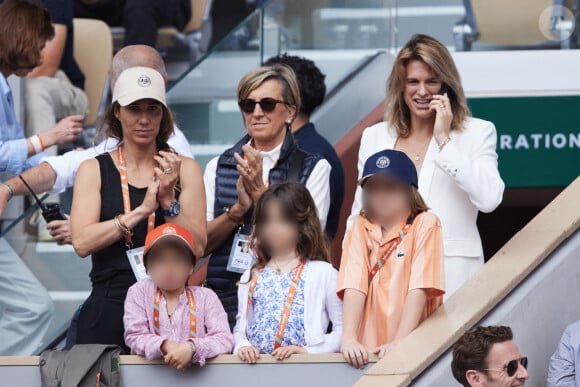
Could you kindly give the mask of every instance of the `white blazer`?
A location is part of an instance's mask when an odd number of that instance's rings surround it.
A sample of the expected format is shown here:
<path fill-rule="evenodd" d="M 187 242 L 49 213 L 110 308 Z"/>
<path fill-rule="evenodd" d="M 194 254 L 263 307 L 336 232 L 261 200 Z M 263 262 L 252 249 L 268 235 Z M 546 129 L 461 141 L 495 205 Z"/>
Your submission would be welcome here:
<path fill-rule="evenodd" d="M 306 269 L 303 274 L 305 276 L 304 301 L 305 348 L 308 353 L 334 353 L 340 350 L 342 330 L 342 302 L 336 294 L 338 275 L 337 270 L 329 263 L 321 261 L 308 261 Z M 241 278 L 238 290 L 238 311 L 236 325 L 233 331 L 235 345 L 233 353 L 236 354 L 241 347 L 251 346 L 246 334 L 248 325 L 253 323 L 253 311 L 250 306 L 248 315 L 248 297 L 250 272 L 246 271 Z M 330 322 L 332 322 L 332 332 L 326 333 Z"/>
<path fill-rule="evenodd" d="M 419 176 L 419 191 L 430 208 L 440 219 L 442 226 L 446 279 L 446 299 L 483 265 L 483 253 L 481 241 L 476 223 L 478 211 L 490 212 L 496 209 L 501 203 L 505 186 L 498 170 L 498 157 L 496 151 L 497 136 L 495 126 L 491 122 L 475 118 L 467 118 L 463 131 L 450 131 L 451 141 L 439 152 L 437 144 L 433 137 L 430 143 Z M 362 136 L 358 160 L 358 172 L 360 178 L 365 160 L 373 154 L 384 149 L 393 149 L 397 138 L 395 130 L 389 127 L 385 121 L 365 129 Z M 349 226 L 361 209 L 362 191 L 358 186 L 348 223 Z"/>

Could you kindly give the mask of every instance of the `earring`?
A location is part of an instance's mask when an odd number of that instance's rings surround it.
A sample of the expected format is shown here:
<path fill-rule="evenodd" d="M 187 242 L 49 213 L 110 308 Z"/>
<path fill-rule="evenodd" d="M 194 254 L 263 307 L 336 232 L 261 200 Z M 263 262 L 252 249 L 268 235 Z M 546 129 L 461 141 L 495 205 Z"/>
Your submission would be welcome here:
<path fill-rule="evenodd" d="M 291 119 L 287 119 L 289 120 L 286 120 L 286 125 L 290 126 L 292 124 L 292 120 Z"/>

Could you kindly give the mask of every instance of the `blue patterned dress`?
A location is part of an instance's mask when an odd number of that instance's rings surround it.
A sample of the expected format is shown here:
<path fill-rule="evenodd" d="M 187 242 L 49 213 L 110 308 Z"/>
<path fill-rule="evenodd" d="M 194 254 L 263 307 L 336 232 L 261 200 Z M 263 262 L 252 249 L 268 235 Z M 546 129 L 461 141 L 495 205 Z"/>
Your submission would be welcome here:
<path fill-rule="evenodd" d="M 259 349 L 260 353 L 269 354 L 273 352 L 276 335 L 284 304 L 287 298 L 289 289 L 295 269 L 288 273 L 279 273 L 267 266 L 261 273 L 255 286 L 252 298 L 253 320 L 248 327 L 247 335 L 248 339 L 253 346 Z M 292 305 L 285 331 L 282 346 L 295 345 L 303 347 L 306 345 L 304 331 L 304 282 L 308 267 L 308 263 L 306 263 L 302 272 Z"/>

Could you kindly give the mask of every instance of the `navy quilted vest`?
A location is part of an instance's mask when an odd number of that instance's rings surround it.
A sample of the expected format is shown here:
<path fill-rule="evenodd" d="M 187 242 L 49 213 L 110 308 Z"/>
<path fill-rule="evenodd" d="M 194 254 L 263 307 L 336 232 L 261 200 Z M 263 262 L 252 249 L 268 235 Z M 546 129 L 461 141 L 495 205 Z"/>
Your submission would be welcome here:
<path fill-rule="evenodd" d="M 234 157 L 234 152 L 243 156 L 242 146 L 250 141 L 251 137 L 247 135 L 231 148 L 225 151 L 219 158 L 216 173 L 215 190 L 214 217 L 216 218 L 224 213 L 224 209 L 233 205 L 237 200 L 237 194 L 236 185 L 239 177 L 239 173 L 236 168 L 237 163 Z M 298 152 L 304 153 L 303 163 L 298 176 L 298 182 L 305 184 L 317 162 L 321 160 L 321 156 L 307 153 L 299 149 L 295 143 L 292 134 L 288 131 L 281 148 L 279 160 L 269 174 L 270 186 L 286 180 L 292 160 Z M 213 253 L 208 265 L 207 274 L 207 283 L 211 288 L 220 290 L 231 289 L 239 279 L 240 275 L 226 270 L 231 248 L 235 234 L 237 230 L 233 230 L 230 236 Z M 246 214 L 241 233 L 250 234 L 252 208 Z"/>

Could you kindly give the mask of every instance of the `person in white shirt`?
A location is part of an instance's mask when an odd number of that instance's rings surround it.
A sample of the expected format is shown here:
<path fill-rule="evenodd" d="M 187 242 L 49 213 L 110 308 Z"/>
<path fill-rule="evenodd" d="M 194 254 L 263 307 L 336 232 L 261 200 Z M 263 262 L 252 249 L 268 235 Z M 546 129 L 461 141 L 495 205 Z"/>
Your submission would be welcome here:
<path fill-rule="evenodd" d="M 268 186 L 285 181 L 296 181 L 305 185 L 314 199 L 322 227 L 324 228 L 330 204 L 329 178 L 331 169 L 330 164 L 320 156 L 303 152 L 295 143 L 290 128 L 301 104 L 299 87 L 294 72 L 284 64 L 257 68 L 244 76 L 238 85 L 238 100 L 248 134 L 235 145 L 208 163 L 204 176 L 207 203 L 208 243 L 205 254 L 211 254 L 207 268 L 206 285 L 216 291 L 228 315 L 230 325 L 233 329 L 237 310 L 237 283 L 244 270 L 228 271 L 228 262 L 236 234 L 249 234 L 253 207 Z"/>
<path fill-rule="evenodd" d="M 109 138 L 97 145 L 86 150 L 70 151 L 60 156 L 50 156 L 42 158 L 39 165 L 22 173 L 23 177 L 36 193 L 49 192 L 53 194 L 61 193 L 73 185 L 77 171 L 81 163 L 102 154 L 116 149 L 118 144 L 117 140 Z M 153 68 L 162 74 L 167 82 L 167 74 L 163 60 L 157 51 L 149 46 L 136 45 L 125 47 L 114 56 L 110 69 L 111 88 L 113 88 L 119 75 L 127 68 L 140 66 Z M 0 187 L 0 215 L 4 210 L 12 195 L 25 195 L 29 192 L 17 176 L 4 183 L 12 188 L 12 193 Z M 52 237 L 60 244 L 71 244 L 70 224 L 68 220 L 50 222 L 47 226 Z M 167 143 L 180 155 L 193 158 L 190 145 L 183 133 L 175 126 L 174 131 Z"/>
<path fill-rule="evenodd" d="M 457 69 L 449 52 L 445 46 L 430 36 L 418 34 L 412 37 L 398 54 L 388 81 L 386 121 L 367 128 L 362 135 L 358 159 L 358 169 L 360 178 L 365 160 L 371 155 L 383 149 L 394 149 L 405 152 L 414 162 L 418 171 L 420 193 L 433 212 L 440 218 L 444 242 L 445 290 L 445 300 L 449 297 L 484 264 L 482 244 L 476 223 L 478 212 L 492 212 L 501 203 L 505 186 L 499 174 L 496 149 L 497 137 L 495 126 L 491 122 L 471 117 Z M 358 186 L 347 227 L 360 212 L 362 207 L 361 190 Z"/>
<path fill-rule="evenodd" d="M 270 187 L 255 204 L 253 221 L 252 248 L 256 256 L 256 263 L 242 275 L 238 291 L 238 312 L 234 335 L 234 352 L 244 362 L 255 363 L 260 354 L 270 354 L 278 360 L 288 359 L 292 354 L 309 353 L 331 353 L 339 351 L 342 332 L 342 303 L 336 293 L 338 272 L 330 263 L 330 244 L 318 221 L 316 208 L 312 198 L 305 186 L 296 182 L 285 182 Z M 332 322 L 332 330 L 327 330 Z"/>

